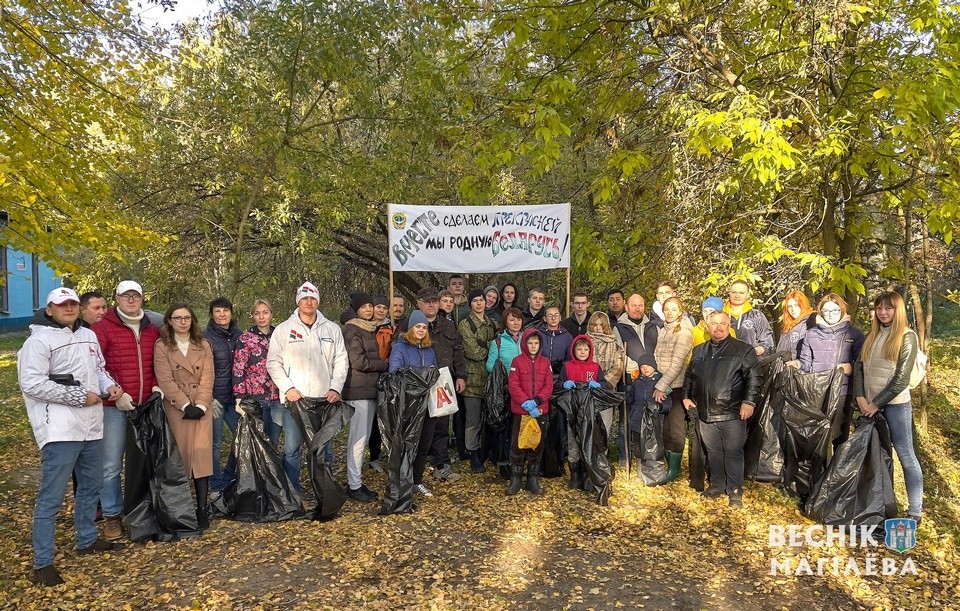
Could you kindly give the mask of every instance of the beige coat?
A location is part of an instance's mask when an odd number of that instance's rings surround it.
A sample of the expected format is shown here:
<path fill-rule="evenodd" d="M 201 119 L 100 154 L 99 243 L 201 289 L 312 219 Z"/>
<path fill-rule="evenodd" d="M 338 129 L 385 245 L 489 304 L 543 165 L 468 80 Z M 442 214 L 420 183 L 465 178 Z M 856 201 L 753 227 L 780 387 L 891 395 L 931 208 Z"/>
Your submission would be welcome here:
<path fill-rule="evenodd" d="M 654 357 L 662 377 L 656 384 L 656 389 L 667 394 L 671 388 L 682 388 L 684 381 L 687 361 L 693 346 L 693 326 L 682 314 L 679 319 L 671 323 L 666 323 L 658 332 L 658 338 L 656 347 L 654 351 Z"/>
<path fill-rule="evenodd" d="M 176 346 L 170 348 L 161 341 L 156 342 L 154 349 L 154 369 L 158 384 L 164 395 L 164 405 L 168 423 L 176 440 L 188 476 L 195 478 L 205 477 L 213 475 L 212 450 L 212 410 L 214 374 L 213 352 L 207 340 L 203 340 L 202 348 L 191 343 L 186 357 Z M 181 408 L 188 403 L 207 407 L 207 413 L 199 420 L 184 420 Z"/>

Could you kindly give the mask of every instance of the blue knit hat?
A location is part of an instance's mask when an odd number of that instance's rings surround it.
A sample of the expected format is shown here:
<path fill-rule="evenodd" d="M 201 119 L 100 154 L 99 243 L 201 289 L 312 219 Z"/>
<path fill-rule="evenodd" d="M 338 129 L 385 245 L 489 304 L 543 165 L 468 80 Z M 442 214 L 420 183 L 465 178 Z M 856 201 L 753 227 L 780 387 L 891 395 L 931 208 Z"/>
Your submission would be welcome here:
<path fill-rule="evenodd" d="M 411 328 L 417 324 L 426 324 L 429 328 L 429 323 L 425 315 L 422 311 L 418 310 L 413 310 L 409 316 L 408 321 L 408 328 Z"/>
<path fill-rule="evenodd" d="M 711 296 L 704 301 L 701 307 L 701 310 L 707 309 L 711 309 L 715 311 L 722 311 L 724 306 L 723 300 L 715 296 Z"/>

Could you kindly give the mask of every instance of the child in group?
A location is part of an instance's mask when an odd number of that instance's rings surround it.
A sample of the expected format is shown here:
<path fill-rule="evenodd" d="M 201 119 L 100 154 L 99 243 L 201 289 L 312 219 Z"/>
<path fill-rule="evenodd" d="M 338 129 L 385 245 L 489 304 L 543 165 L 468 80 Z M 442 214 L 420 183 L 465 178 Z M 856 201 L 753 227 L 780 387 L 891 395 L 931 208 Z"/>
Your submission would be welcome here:
<path fill-rule="evenodd" d="M 527 477 L 525 489 L 532 494 L 545 494 L 539 482 L 540 462 L 543 450 L 543 435 L 536 448 L 532 450 L 519 448 L 519 435 L 522 416 L 528 415 L 536 419 L 541 431 L 546 431 L 548 422 L 547 413 L 553 386 L 553 378 L 550 363 L 540 352 L 542 341 L 539 331 L 528 328 L 523 334 L 520 344 L 521 353 L 512 360 L 508 376 L 508 382 L 511 401 L 512 423 L 510 460 L 511 468 L 511 479 L 506 494 L 512 496 L 519 492 L 525 462 L 527 466 Z"/>
<path fill-rule="evenodd" d="M 627 391 L 627 403 L 629 411 L 629 425 L 631 444 L 641 462 L 641 476 L 648 485 L 655 485 L 666 482 L 666 471 L 663 464 L 664 450 L 662 435 L 662 418 L 672 407 L 672 397 L 668 393 L 663 402 L 658 404 L 653 395 L 657 382 L 661 379 L 653 354 L 646 353 L 638 359 L 639 372 Z M 648 404 L 657 404 L 659 408 L 659 416 L 654 424 L 653 434 L 657 436 L 657 455 L 645 456 L 642 434 L 644 412 Z M 653 471 L 656 475 L 651 479 L 646 475 L 654 465 Z M 662 470 L 663 478 L 659 477 Z M 645 464 L 648 468 L 644 469 Z"/>
<path fill-rule="evenodd" d="M 572 342 L 570 350 L 570 359 L 564 363 L 561 373 L 564 389 L 573 389 L 577 383 L 587 384 L 590 389 L 598 389 L 602 386 L 601 381 L 605 381 L 604 374 L 599 365 L 594 359 L 594 349 L 592 339 L 587 335 L 578 335 Z M 571 475 L 569 485 L 570 489 L 582 489 L 585 482 L 584 468 L 581 462 L 581 454 L 579 441 L 568 419 L 567 427 L 568 457 Z M 601 413 L 601 418 L 609 440 L 613 417 L 613 410 L 606 410 Z"/>

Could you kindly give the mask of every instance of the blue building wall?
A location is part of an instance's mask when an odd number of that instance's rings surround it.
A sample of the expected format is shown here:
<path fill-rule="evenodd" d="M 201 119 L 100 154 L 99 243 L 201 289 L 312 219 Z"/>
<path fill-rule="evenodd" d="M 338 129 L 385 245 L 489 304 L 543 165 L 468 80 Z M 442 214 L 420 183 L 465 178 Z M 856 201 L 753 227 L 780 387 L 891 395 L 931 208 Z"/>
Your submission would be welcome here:
<path fill-rule="evenodd" d="M 43 302 L 48 292 L 62 285 L 62 281 L 45 262 L 28 253 L 21 252 L 8 246 L 2 246 L 3 252 L 0 252 L 0 271 L 6 278 L 5 286 L 0 288 L 0 332 L 4 332 L 25 329 L 34 315 L 35 310 L 46 306 Z"/>

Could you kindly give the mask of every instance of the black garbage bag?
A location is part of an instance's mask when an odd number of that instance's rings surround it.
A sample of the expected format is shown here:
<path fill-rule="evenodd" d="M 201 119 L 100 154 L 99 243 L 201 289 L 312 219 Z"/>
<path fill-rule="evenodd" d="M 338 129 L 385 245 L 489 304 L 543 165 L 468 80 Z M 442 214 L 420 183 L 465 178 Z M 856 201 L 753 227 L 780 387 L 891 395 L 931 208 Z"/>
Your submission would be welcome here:
<path fill-rule="evenodd" d="M 152 540 L 171 541 L 200 535 L 191 484 L 171 430 L 168 426 L 161 395 L 154 392 L 145 402 L 126 414 L 133 431 L 127 437 L 125 477 L 124 511 L 130 539 L 139 542 Z"/>
<path fill-rule="evenodd" d="M 377 416 L 382 438 L 388 452 L 387 469 L 387 484 L 379 515 L 406 513 L 413 511 L 413 465 L 417 452 L 422 429 L 427 416 L 426 398 L 429 390 L 439 377 L 439 372 L 435 367 L 423 368 L 403 368 L 391 374 L 381 375 L 378 381 L 378 395 Z"/>
<path fill-rule="evenodd" d="M 552 412 L 548 412 L 547 424 L 542 433 L 542 449 L 540 469 L 540 476 L 550 478 L 556 478 L 564 475 L 564 465 L 567 448 L 566 444 L 567 426 L 566 419 L 562 411 L 554 409 Z"/>
<path fill-rule="evenodd" d="M 266 436 L 259 402 L 244 400 L 241 404 L 247 412 L 240 416 L 233 448 L 236 458 L 235 479 L 228 483 L 212 504 L 214 512 L 228 518 L 246 522 L 273 522 L 302 518 L 304 514 L 300 495 L 287 475 L 283 467 L 283 457 Z"/>
<path fill-rule="evenodd" d="M 667 470 L 664 458 L 665 456 L 660 412 L 661 406 L 655 402 L 649 401 L 644 405 L 639 428 L 631 432 L 639 447 L 635 450 L 640 461 L 640 475 L 643 482 L 646 486 L 656 486 L 666 483 L 667 477 Z M 677 405 L 672 409 L 683 409 L 683 405 Z"/>
<path fill-rule="evenodd" d="M 498 360 L 495 364 L 492 373 L 488 376 L 485 386 L 484 416 L 486 425 L 494 432 L 504 432 L 511 420 L 510 399 L 508 381 L 508 373 L 502 362 Z"/>
<path fill-rule="evenodd" d="M 601 389 L 591 389 L 585 384 L 578 384 L 572 389 L 563 389 L 554 394 L 551 400 L 551 405 L 565 414 L 580 449 L 582 464 L 597 494 L 596 501 L 599 505 L 606 506 L 612 490 L 611 483 L 612 476 L 611 467 L 606 454 L 608 443 L 606 429 L 600 417 L 600 412 L 614 408 L 624 401 L 624 393 Z"/>
<path fill-rule="evenodd" d="M 874 525 L 882 527 L 886 519 L 897 517 L 897 505 L 893 482 L 893 467 L 889 428 L 882 415 L 878 413 L 872 418 L 861 417 L 856 423 L 854 433 L 840 446 L 823 475 L 814 485 L 804 508 L 805 513 L 812 519 L 827 525 Z"/>
<path fill-rule="evenodd" d="M 842 372 L 839 368 L 821 373 L 804 373 L 791 367 L 787 367 L 777 375 L 777 387 L 783 401 L 782 413 L 784 429 L 783 449 L 784 463 L 782 487 L 790 493 L 798 496 L 801 502 L 805 502 L 813 485 L 823 474 L 832 452 L 832 422 L 843 398 L 840 394 L 842 383 Z"/>
<path fill-rule="evenodd" d="M 763 387 L 753 415 L 748 424 L 747 440 L 744 449 L 744 478 L 767 483 L 780 483 L 783 479 L 784 456 L 781 444 L 783 399 L 781 395 L 775 391 L 777 377 L 783 371 L 786 362 L 790 357 L 789 353 L 783 352 L 765 356 L 759 363 L 763 377 Z"/>
<path fill-rule="evenodd" d="M 354 411 L 353 407 L 341 401 L 332 404 L 321 398 L 304 398 L 286 404 L 299 428 L 308 449 L 308 471 L 316 498 L 317 507 L 306 515 L 313 520 L 324 520 L 334 518 L 347 499 L 345 491 L 333 477 L 331 466 L 326 462 L 325 447 L 350 420 Z"/>

